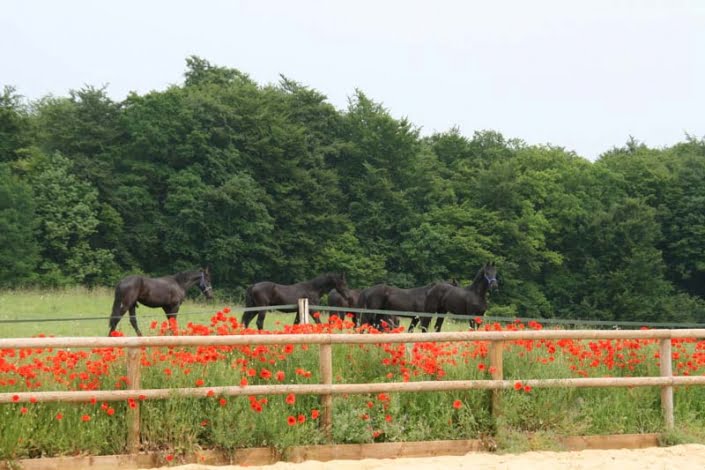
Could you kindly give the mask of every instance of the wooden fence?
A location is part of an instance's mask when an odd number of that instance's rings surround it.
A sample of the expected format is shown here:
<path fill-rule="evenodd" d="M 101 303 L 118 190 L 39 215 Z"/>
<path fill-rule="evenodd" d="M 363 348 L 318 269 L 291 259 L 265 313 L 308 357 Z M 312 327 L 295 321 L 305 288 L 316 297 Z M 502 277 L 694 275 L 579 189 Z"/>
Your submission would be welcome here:
<path fill-rule="evenodd" d="M 705 376 L 672 376 L 671 338 L 705 338 L 705 329 L 681 329 L 676 330 L 637 330 L 625 331 L 603 330 L 553 330 L 470 332 L 379 334 L 315 334 L 204 336 L 106 337 L 16 338 L 0 339 L 0 348 L 99 348 L 112 347 L 127 348 L 127 373 L 130 389 L 85 391 L 0 393 L 0 403 L 25 402 L 32 400 L 38 402 L 86 402 L 93 398 L 103 401 L 135 400 L 136 408 L 130 408 L 127 419 L 128 439 L 128 450 L 132 452 L 138 450 L 140 438 L 140 399 L 165 399 L 176 395 L 186 397 L 204 397 L 213 392 L 226 396 L 257 395 L 308 394 L 319 395 L 321 400 L 321 425 L 330 437 L 333 423 L 332 395 L 359 393 L 443 391 L 478 389 L 493 390 L 492 407 L 495 414 L 501 411 L 500 391 L 514 387 L 515 380 L 504 380 L 502 364 L 504 342 L 517 340 L 602 339 L 654 339 L 660 341 L 660 376 L 648 377 L 541 379 L 521 378 L 521 383 L 536 388 L 575 387 L 630 387 L 653 386 L 661 387 L 661 402 L 666 429 L 670 429 L 674 426 L 673 409 L 673 386 L 705 384 Z M 279 345 L 284 344 L 316 344 L 320 346 L 320 384 L 296 384 L 210 387 L 204 388 L 142 389 L 140 382 L 140 352 L 143 347 L 263 345 Z M 461 341 L 491 341 L 489 357 L 491 380 L 464 380 L 339 384 L 333 384 L 332 345 L 435 342 L 456 342 Z"/>

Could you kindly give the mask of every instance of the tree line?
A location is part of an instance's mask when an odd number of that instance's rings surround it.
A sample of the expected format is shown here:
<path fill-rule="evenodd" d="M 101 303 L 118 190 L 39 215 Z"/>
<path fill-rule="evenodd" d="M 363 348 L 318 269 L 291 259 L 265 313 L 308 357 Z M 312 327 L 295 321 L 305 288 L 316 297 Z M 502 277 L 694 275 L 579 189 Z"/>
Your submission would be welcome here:
<path fill-rule="evenodd" d="M 705 321 L 705 140 L 688 136 L 670 148 L 651 148 L 631 138 L 622 148 L 607 149 L 594 163 L 555 145 L 530 145 L 492 131 L 477 131 L 469 138 L 455 128 L 425 137 L 410 120 L 399 118 L 357 89 L 344 110 L 335 109 L 320 92 L 283 76 L 277 84 L 260 85 L 240 70 L 218 66 L 196 56 L 188 58 L 183 83 L 141 95 L 133 92 L 124 101 L 112 101 L 104 88 L 88 87 L 28 102 L 13 87 L 5 86 L 0 102 L 0 286 L 114 285 L 126 273 L 164 275 L 209 263 L 215 288 L 239 296 L 253 281 L 299 282 L 325 271 L 345 271 L 351 287 L 365 287 L 382 281 L 404 288 L 452 277 L 467 282 L 486 259 L 497 261 L 501 289 L 492 299 L 491 312 L 514 315 L 607 320 L 668 321 Z"/>

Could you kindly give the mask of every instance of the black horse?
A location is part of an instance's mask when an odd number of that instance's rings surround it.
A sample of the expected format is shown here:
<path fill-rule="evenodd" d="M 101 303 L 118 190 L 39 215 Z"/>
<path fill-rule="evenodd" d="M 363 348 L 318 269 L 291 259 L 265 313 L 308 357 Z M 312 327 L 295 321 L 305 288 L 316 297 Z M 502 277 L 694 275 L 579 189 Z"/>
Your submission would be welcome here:
<path fill-rule="evenodd" d="M 477 273 L 472 284 L 464 288 L 436 286 L 430 289 L 426 300 L 425 311 L 433 313 L 448 313 L 472 316 L 469 320 L 471 328 L 475 323 L 474 316 L 484 315 L 487 309 L 487 294 L 489 290 L 498 288 L 496 266 L 488 261 Z M 434 327 L 435 332 L 440 332 L 445 317 L 439 316 Z M 426 331 L 431 320 L 429 316 L 422 319 L 422 330 Z"/>
<path fill-rule="evenodd" d="M 399 312 L 422 312 L 424 307 L 427 292 L 434 284 L 430 284 L 426 286 L 407 289 L 398 288 L 384 284 L 378 284 L 362 291 L 358 300 L 358 307 L 373 310 L 391 310 Z M 390 314 L 364 313 L 361 316 L 361 324 L 367 323 L 377 328 L 381 328 L 384 322 L 393 329 L 399 325 L 399 321 L 398 314 Z"/>
<path fill-rule="evenodd" d="M 363 291 L 360 296 L 358 303 L 359 308 L 379 310 L 393 310 L 399 312 L 405 312 L 392 315 L 368 313 L 362 314 L 362 323 L 368 323 L 378 328 L 382 326 L 380 322 L 384 321 L 393 328 L 399 325 L 399 316 L 408 316 L 413 318 L 409 325 L 408 332 L 413 332 L 421 318 L 412 313 L 417 312 L 436 313 L 425 311 L 426 297 L 432 288 L 445 289 L 454 286 L 458 283 L 454 280 L 449 283 L 443 282 L 432 283 L 425 286 L 406 289 L 399 288 L 382 284 L 374 286 Z"/>
<path fill-rule="evenodd" d="M 356 307 L 361 291 L 361 289 L 348 289 L 348 296 L 347 298 L 340 294 L 336 289 L 331 289 L 328 294 L 328 305 L 332 307 L 342 307 L 342 310 L 330 310 L 329 312 L 330 316 L 337 315 L 342 320 L 346 314 L 345 307 Z M 352 321 L 357 323 L 358 313 L 351 312 L 353 316 Z"/>
<path fill-rule="evenodd" d="M 257 283 L 249 287 L 246 292 L 246 307 L 259 307 L 277 305 L 296 304 L 299 298 L 308 298 L 310 304 L 318 304 L 323 294 L 334 288 L 345 298 L 349 297 L 346 281 L 344 274 L 334 273 L 328 273 L 319 276 L 314 279 L 290 285 L 282 285 L 267 281 Z M 257 316 L 257 326 L 259 330 L 263 330 L 266 310 L 248 311 L 243 313 L 242 322 L 247 329 L 253 317 Z M 297 312 L 294 324 L 298 324 L 300 320 L 297 309 L 288 309 L 284 311 Z M 320 324 L 320 318 L 313 317 L 316 322 Z"/>
<path fill-rule="evenodd" d="M 162 307 L 168 319 L 175 318 L 189 288 L 197 284 L 207 299 L 212 299 L 212 291 L 210 271 L 208 267 L 197 270 L 180 272 L 176 274 L 157 278 L 153 278 L 137 275 L 131 275 L 124 278 L 117 284 L 115 291 L 115 297 L 109 322 L 110 334 L 115 330 L 117 325 L 126 311 L 130 311 L 130 322 L 138 336 L 143 336 L 136 321 L 136 309 L 138 303 L 153 308 Z"/>

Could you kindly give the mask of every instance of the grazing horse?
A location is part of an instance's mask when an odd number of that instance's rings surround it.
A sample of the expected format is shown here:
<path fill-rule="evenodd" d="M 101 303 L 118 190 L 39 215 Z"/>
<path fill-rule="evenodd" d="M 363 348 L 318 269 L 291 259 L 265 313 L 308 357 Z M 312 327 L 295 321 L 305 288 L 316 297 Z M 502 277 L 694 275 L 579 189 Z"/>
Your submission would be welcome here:
<path fill-rule="evenodd" d="M 310 280 L 290 285 L 282 285 L 267 281 L 257 283 L 249 287 L 246 292 L 246 307 L 259 307 L 277 305 L 296 304 L 299 298 L 308 298 L 310 304 L 318 304 L 322 295 L 332 289 L 336 290 L 347 299 L 349 295 L 344 274 L 334 273 L 327 273 Z M 257 326 L 259 330 L 263 330 L 266 310 L 248 311 L 243 313 L 242 322 L 247 329 L 253 317 L 257 316 Z M 294 324 L 298 324 L 300 320 L 297 309 L 288 309 L 284 311 L 297 312 Z M 314 317 L 315 322 L 320 323 L 319 318 Z"/>
<path fill-rule="evenodd" d="M 347 299 L 339 293 L 336 289 L 331 289 L 328 294 L 328 305 L 332 307 L 356 307 L 361 291 L 361 289 L 348 289 L 349 296 Z M 342 321 L 346 312 L 343 308 L 343 310 L 329 310 L 329 316 L 337 315 Z M 358 313 L 352 313 L 353 317 L 352 322 L 357 323 Z"/>
<path fill-rule="evenodd" d="M 489 290 L 498 288 L 496 276 L 497 270 L 493 262 L 487 262 L 477 273 L 472 284 L 464 288 L 458 287 L 444 288 L 435 285 L 429 292 L 426 300 L 425 311 L 433 313 L 448 313 L 472 316 L 469 320 L 471 327 L 474 327 L 474 315 L 484 315 L 488 306 L 486 297 Z M 434 330 L 439 333 L 445 317 L 438 316 Z M 431 317 L 422 319 L 422 330 L 425 331 L 430 323 Z"/>
<path fill-rule="evenodd" d="M 197 270 L 180 272 L 176 274 L 157 278 L 153 278 L 137 275 L 131 275 L 124 278 L 116 285 L 115 296 L 109 324 L 111 334 L 126 311 L 130 311 L 130 322 L 138 336 L 143 336 L 136 321 L 136 309 L 138 303 L 153 308 L 162 307 L 168 319 L 175 318 L 189 288 L 197 284 L 207 299 L 212 299 L 212 291 L 210 271 L 208 267 Z"/>

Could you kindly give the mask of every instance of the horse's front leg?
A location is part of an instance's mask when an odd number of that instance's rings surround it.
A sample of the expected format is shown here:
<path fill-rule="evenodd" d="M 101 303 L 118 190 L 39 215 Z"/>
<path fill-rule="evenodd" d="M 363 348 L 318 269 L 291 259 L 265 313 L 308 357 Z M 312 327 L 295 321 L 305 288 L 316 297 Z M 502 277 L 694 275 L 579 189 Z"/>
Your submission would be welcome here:
<path fill-rule="evenodd" d="M 133 304 L 129 309 L 129 316 L 130 322 L 133 328 L 138 336 L 142 336 L 142 334 L 138 326 L 137 320 L 136 317 L 136 304 Z"/>
<path fill-rule="evenodd" d="M 169 306 L 162 308 L 165 312 L 170 331 L 173 333 L 178 331 L 178 326 L 176 317 L 179 310 L 180 304 Z"/>
<path fill-rule="evenodd" d="M 415 316 L 411 321 L 409 327 L 407 331 L 408 333 L 412 333 L 415 329 L 421 319 L 419 316 Z"/>
<path fill-rule="evenodd" d="M 441 315 L 439 315 L 436 320 L 435 326 L 434 328 L 435 332 L 440 332 L 443 324 L 444 322 L 445 317 Z M 430 324 L 430 320 L 429 318 L 429 322 Z"/>

